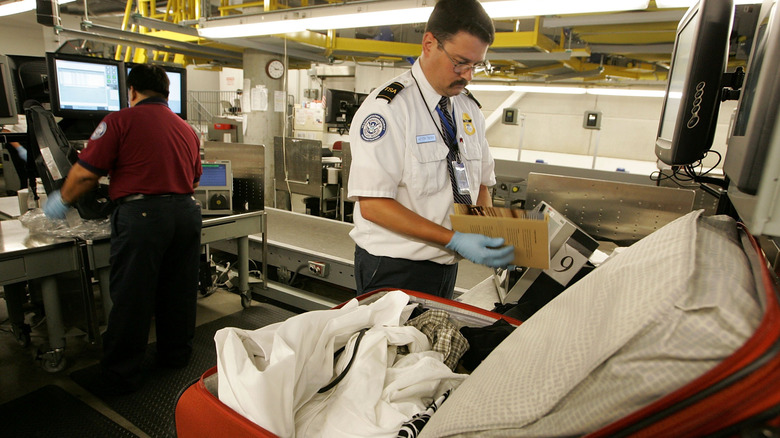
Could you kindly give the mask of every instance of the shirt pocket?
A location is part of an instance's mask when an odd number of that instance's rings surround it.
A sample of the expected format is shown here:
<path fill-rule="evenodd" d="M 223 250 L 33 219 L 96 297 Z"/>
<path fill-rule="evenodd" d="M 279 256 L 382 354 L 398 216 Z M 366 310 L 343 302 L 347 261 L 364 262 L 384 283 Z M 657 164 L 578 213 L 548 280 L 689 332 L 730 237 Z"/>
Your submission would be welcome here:
<path fill-rule="evenodd" d="M 470 138 L 466 138 L 462 144 L 461 142 L 461 156 L 466 166 L 468 174 L 470 188 L 472 192 L 472 199 L 476 204 L 476 195 L 481 184 L 482 168 L 482 158 L 483 154 L 479 142 Z"/>
<path fill-rule="evenodd" d="M 407 183 L 411 191 L 419 196 L 428 196 L 439 192 L 445 188 L 449 182 L 449 175 L 446 166 L 446 159 L 448 152 L 447 146 L 440 142 L 429 142 L 427 143 L 413 144 L 410 162 L 411 174 L 411 179 Z"/>

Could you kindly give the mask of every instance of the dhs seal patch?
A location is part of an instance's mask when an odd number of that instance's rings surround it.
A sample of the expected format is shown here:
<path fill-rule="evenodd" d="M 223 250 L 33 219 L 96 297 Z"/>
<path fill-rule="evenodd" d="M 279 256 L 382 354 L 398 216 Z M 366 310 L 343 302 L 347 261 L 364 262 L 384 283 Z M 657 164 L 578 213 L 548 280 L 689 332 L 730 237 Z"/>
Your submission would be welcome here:
<path fill-rule="evenodd" d="M 365 118 L 361 126 L 361 137 L 364 141 L 371 142 L 375 141 L 383 137 L 386 132 L 387 124 L 385 119 L 379 114 L 374 113 Z"/>
<path fill-rule="evenodd" d="M 90 138 L 92 140 L 96 140 L 102 137 L 105 133 L 107 129 L 107 124 L 103 121 L 101 121 L 92 134 Z"/>

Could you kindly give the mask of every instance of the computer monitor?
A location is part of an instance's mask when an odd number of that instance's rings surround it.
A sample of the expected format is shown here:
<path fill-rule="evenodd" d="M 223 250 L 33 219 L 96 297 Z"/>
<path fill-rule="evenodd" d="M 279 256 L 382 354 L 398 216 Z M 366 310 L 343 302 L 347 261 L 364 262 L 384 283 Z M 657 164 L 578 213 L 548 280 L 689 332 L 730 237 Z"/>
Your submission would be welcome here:
<path fill-rule="evenodd" d="M 109 59 L 47 52 L 46 56 L 49 73 L 51 108 L 53 115 L 65 118 L 99 120 L 111 112 L 119 110 L 127 105 L 127 93 L 125 83 L 125 70 L 122 62 Z"/>
<path fill-rule="evenodd" d="M 168 105 L 171 110 L 185 120 L 187 119 L 187 73 L 186 68 L 177 67 L 173 67 L 165 65 L 160 65 L 166 72 L 169 79 L 169 88 Z M 126 63 L 127 71 L 128 75 L 132 68 L 138 64 Z"/>
<path fill-rule="evenodd" d="M 202 174 L 200 178 L 199 185 L 194 192 L 194 196 L 201 204 L 201 208 L 202 214 L 224 214 L 229 213 L 232 209 L 232 199 L 233 175 L 230 160 L 202 161 Z"/>
<path fill-rule="evenodd" d="M 780 62 L 780 9 L 774 0 L 767 0 L 762 4 L 752 49 L 748 62 L 745 80 L 734 120 L 724 164 L 724 171 L 730 182 L 743 192 L 752 195 L 757 193 L 771 139 L 772 128 L 777 116 L 780 99 L 780 76 L 776 70 Z"/>
<path fill-rule="evenodd" d="M 0 125 L 13 125 L 18 123 L 18 116 L 16 96 L 14 92 L 13 79 L 9 59 L 5 56 L 0 55 Z"/>
<path fill-rule="evenodd" d="M 28 100 L 34 100 L 38 102 L 46 108 L 49 108 L 50 99 L 49 94 L 48 70 L 45 57 L 38 57 L 19 55 L 7 55 L 11 69 L 16 96 L 17 110 L 18 114 L 24 114 L 23 103 Z"/>
<path fill-rule="evenodd" d="M 723 77 L 727 65 L 729 40 L 734 11 L 733 0 L 700 0 L 690 7 L 678 25 L 677 32 L 655 148 L 655 155 L 664 163 L 674 166 L 684 166 L 691 165 L 702 159 L 711 147 L 719 109 Z"/>
<path fill-rule="evenodd" d="M 358 94 L 352 91 L 332 89 L 326 89 L 324 98 L 325 102 L 325 123 L 332 125 L 341 125 L 348 126 L 351 122 L 353 117 L 359 106 L 358 101 Z"/>

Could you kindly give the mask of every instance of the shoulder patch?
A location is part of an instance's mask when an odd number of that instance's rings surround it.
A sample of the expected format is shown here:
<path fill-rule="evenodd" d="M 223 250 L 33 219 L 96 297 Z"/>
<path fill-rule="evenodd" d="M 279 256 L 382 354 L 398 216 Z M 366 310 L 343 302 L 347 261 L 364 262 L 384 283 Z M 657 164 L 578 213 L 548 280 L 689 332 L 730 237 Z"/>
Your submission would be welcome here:
<path fill-rule="evenodd" d="M 388 85 L 381 91 L 377 94 L 376 99 L 383 99 L 390 103 L 395 96 L 404 88 L 403 84 L 397 81 Z"/>
<path fill-rule="evenodd" d="M 385 135 L 387 128 L 387 122 L 380 114 L 372 113 L 366 117 L 361 125 L 360 136 L 361 134 L 361 139 L 367 142 L 372 142 L 381 138 Z"/>
<path fill-rule="evenodd" d="M 481 109 L 482 107 L 480 103 L 469 90 L 464 88 L 464 92 L 469 98 L 475 102 L 477 106 Z"/>
<path fill-rule="evenodd" d="M 90 140 L 96 140 L 100 138 L 104 135 L 107 130 L 107 125 L 105 121 L 101 121 L 94 131 L 90 137 Z"/>

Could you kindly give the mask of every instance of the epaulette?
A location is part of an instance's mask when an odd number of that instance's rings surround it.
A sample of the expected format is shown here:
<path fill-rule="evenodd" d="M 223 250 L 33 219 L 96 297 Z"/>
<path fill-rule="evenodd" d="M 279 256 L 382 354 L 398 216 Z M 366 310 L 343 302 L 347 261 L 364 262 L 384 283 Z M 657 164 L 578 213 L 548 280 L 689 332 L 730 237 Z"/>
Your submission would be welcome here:
<path fill-rule="evenodd" d="M 477 106 L 481 109 L 482 107 L 480 103 L 469 90 L 464 88 L 464 92 L 469 98 L 475 102 Z"/>
<path fill-rule="evenodd" d="M 405 86 L 401 83 L 396 81 L 384 87 L 384 89 L 379 92 L 376 97 L 378 99 L 385 99 L 389 104 L 392 100 Z"/>

